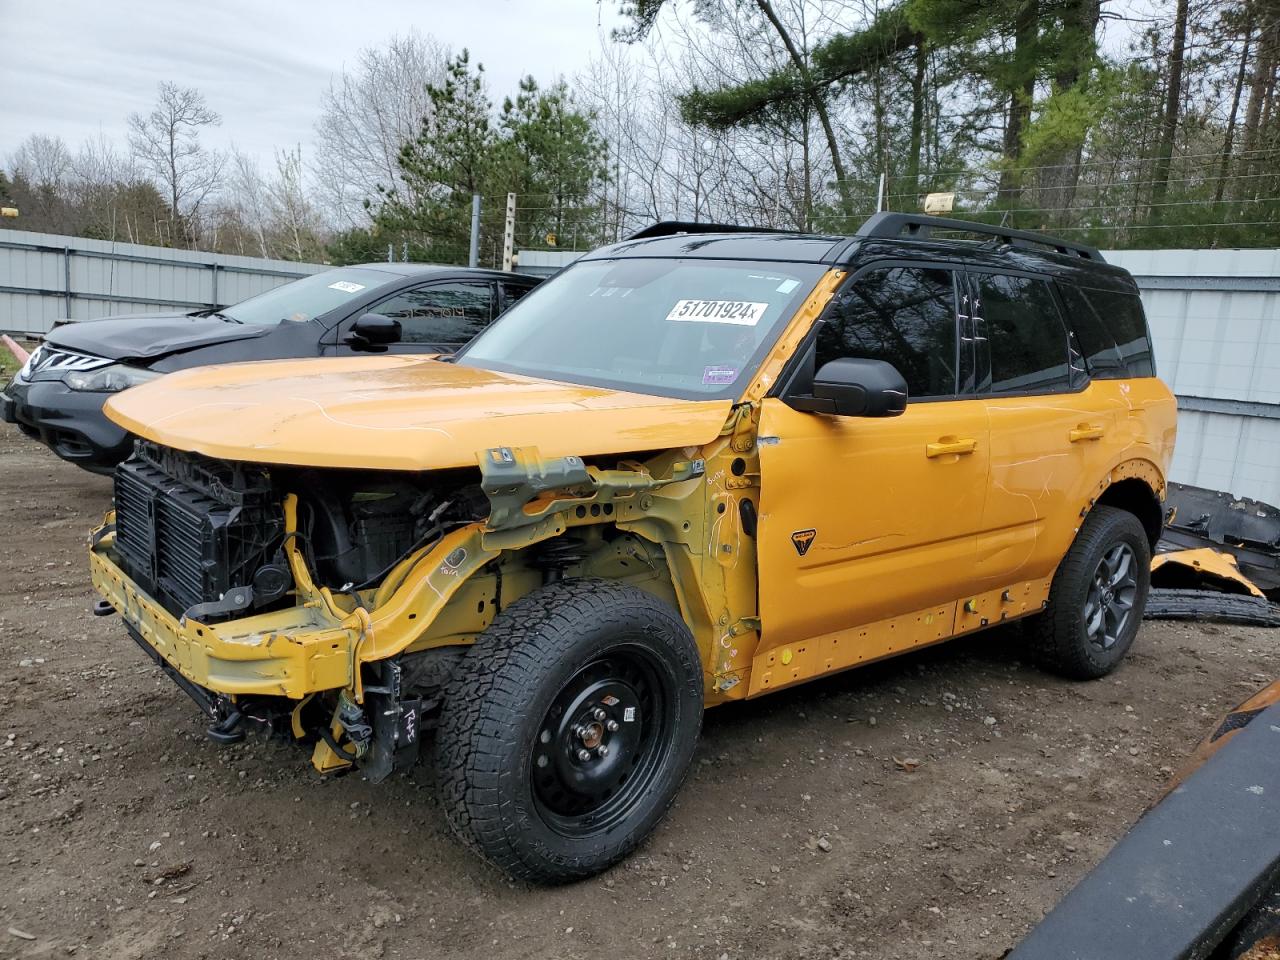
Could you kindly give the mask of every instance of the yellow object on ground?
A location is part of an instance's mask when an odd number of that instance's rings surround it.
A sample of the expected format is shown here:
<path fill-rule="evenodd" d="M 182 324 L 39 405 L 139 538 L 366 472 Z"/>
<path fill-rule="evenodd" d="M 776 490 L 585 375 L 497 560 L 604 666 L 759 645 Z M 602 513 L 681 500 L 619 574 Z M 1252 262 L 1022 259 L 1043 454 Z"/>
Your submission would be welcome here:
<path fill-rule="evenodd" d="M 1211 587 L 1227 586 L 1229 592 L 1246 592 L 1253 596 L 1266 598 L 1264 592 L 1240 571 L 1234 555 L 1206 547 L 1176 551 L 1157 555 L 1152 560 L 1153 583 L 1159 585 L 1160 576 L 1157 572 L 1164 569 L 1166 577 L 1175 566 L 1184 574 Z M 1241 589 L 1231 589 L 1232 585 Z"/>

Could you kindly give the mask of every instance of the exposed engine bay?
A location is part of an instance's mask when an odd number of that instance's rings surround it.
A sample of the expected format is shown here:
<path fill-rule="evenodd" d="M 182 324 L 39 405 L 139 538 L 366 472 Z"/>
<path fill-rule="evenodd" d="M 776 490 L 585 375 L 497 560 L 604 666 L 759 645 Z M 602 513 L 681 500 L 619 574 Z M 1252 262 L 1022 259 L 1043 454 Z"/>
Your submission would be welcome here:
<path fill-rule="evenodd" d="M 420 476 L 370 471 L 271 469 L 258 465 L 225 462 L 140 441 L 133 457 L 118 469 L 115 482 L 116 548 L 126 570 L 174 615 L 215 621 L 251 609 L 267 609 L 285 599 L 293 583 L 281 549 L 286 535 L 282 500 L 290 492 L 298 498 L 298 542 L 316 583 L 336 591 L 353 592 L 375 586 L 405 557 L 438 539 L 448 529 L 486 517 L 488 505 L 475 470 L 438 471 Z"/>

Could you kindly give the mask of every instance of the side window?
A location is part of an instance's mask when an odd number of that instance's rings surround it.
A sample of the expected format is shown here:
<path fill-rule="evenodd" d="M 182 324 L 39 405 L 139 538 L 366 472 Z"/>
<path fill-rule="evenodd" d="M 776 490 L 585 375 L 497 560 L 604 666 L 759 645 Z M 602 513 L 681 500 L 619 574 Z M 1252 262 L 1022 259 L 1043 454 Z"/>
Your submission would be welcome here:
<path fill-rule="evenodd" d="M 977 285 L 980 315 L 983 320 L 990 360 L 992 393 L 1048 393 L 1069 389 L 1071 385 L 1068 338 L 1056 302 L 1046 281 L 998 274 L 976 273 L 972 275 Z"/>
<path fill-rule="evenodd" d="M 1080 293 L 1088 300 L 1102 327 L 1108 331 L 1128 375 L 1134 377 L 1149 377 L 1155 375 L 1154 364 L 1148 327 L 1140 298 L 1135 294 L 1089 288 L 1080 288 Z"/>
<path fill-rule="evenodd" d="M 491 283 L 455 282 L 441 282 L 402 292 L 378 305 L 370 311 L 398 320 L 402 327 L 402 343 L 463 345 L 474 337 L 492 321 L 494 313 L 494 289 Z"/>
<path fill-rule="evenodd" d="M 1069 283 L 1059 282 L 1058 287 L 1067 309 L 1068 320 L 1092 378 L 1099 379 L 1123 379 L 1129 376 L 1128 369 L 1111 332 L 1103 323 L 1080 289 Z"/>
<path fill-rule="evenodd" d="M 503 294 L 503 310 L 508 309 L 533 289 L 532 285 L 507 282 L 503 281 L 501 285 Z"/>
<path fill-rule="evenodd" d="M 957 343 L 956 338 L 956 310 L 951 270 L 913 267 L 891 267 L 871 270 L 854 280 L 841 294 L 832 312 L 818 331 L 816 349 L 816 369 L 830 361 L 846 357 L 877 359 L 892 363 L 906 380 L 910 398 L 953 396 L 956 392 Z"/>

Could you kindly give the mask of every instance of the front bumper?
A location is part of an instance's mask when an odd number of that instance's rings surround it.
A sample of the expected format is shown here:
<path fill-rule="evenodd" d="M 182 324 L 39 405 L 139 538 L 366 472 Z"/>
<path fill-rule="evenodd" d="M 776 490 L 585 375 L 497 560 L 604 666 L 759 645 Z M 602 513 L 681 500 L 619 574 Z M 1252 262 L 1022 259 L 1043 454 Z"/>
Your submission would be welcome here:
<path fill-rule="evenodd" d="M 366 596 L 367 605 L 348 611 L 340 608 L 330 591 L 314 583 L 295 544 L 287 541 L 283 549 L 293 573 L 297 599 L 294 606 L 215 624 L 180 620 L 145 592 L 113 559 L 115 513 L 93 535 L 90 563 L 93 586 L 138 636 L 186 680 L 214 694 L 288 697 L 297 701 L 322 691 L 351 690 L 356 701 L 364 699 L 360 665 L 396 656 L 422 635 L 469 576 L 515 541 L 513 535 L 486 533 L 476 524 L 447 533 L 424 557 L 418 553 L 405 559 L 388 576 L 389 583 L 400 584 L 416 567 L 420 574 L 392 592 L 385 586 Z M 285 502 L 286 532 L 296 531 L 296 500 L 290 495 Z M 537 525 L 517 532 L 516 537 L 541 528 Z"/>
<path fill-rule="evenodd" d="M 107 419 L 102 406 L 111 394 L 70 390 L 61 380 L 14 381 L 0 395 L 0 414 L 6 422 L 14 423 L 29 437 L 43 443 L 62 459 L 96 472 L 108 472 L 129 456 L 133 445 L 132 437 L 126 430 Z"/>
<path fill-rule="evenodd" d="M 361 631 L 348 627 L 317 605 L 298 606 L 213 625 L 191 622 L 183 623 L 152 599 L 113 562 L 108 551 L 113 538 L 109 533 L 89 555 L 93 587 L 119 612 L 130 629 L 180 675 L 198 687 L 216 694 L 274 696 L 301 699 L 314 692 L 349 687 L 354 681 L 353 661 Z"/>

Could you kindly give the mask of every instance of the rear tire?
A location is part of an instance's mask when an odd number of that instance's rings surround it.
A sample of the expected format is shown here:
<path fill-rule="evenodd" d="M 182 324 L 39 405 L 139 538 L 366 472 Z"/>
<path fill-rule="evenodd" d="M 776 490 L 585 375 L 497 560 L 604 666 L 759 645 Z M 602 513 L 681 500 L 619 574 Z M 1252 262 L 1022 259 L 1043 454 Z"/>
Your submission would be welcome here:
<path fill-rule="evenodd" d="M 1044 667 L 1071 679 L 1085 680 L 1103 677 L 1115 669 L 1130 647 L 1140 626 L 1150 586 L 1150 548 L 1143 525 L 1132 513 L 1100 504 L 1088 514 L 1075 540 L 1055 574 L 1046 611 L 1029 627 L 1030 640 L 1037 659 Z"/>
<path fill-rule="evenodd" d="M 584 579 L 550 583 L 506 607 L 469 650 L 448 691 L 435 745 L 442 806 L 454 833 L 475 852 L 514 878 L 544 883 L 561 883 L 592 876 L 628 854 L 645 839 L 665 814 L 688 770 L 700 729 L 703 709 L 702 659 L 688 629 L 676 611 L 648 593 L 609 581 Z"/>

